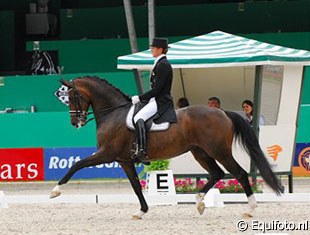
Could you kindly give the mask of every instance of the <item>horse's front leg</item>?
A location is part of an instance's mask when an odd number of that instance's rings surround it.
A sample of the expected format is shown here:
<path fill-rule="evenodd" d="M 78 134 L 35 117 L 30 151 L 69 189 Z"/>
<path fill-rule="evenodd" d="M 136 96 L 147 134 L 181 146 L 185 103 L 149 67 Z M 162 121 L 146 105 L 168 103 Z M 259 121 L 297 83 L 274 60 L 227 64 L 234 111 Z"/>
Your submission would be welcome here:
<path fill-rule="evenodd" d="M 86 167 L 93 166 L 105 163 L 109 163 L 114 161 L 114 159 L 110 159 L 105 156 L 105 158 L 103 158 L 103 152 L 101 151 L 97 151 L 96 153 L 90 156 L 75 163 L 69 170 L 66 174 L 58 183 L 54 188 L 51 193 L 50 196 L 50 198 L 54 198 L 61 195 L 60 186 L 61 185 L 66 184 L 77 171 Z"/>
<path fill-rule="evenodd" d="M 133 162 L 119 162 L 121 166 L 125 172 L 130 182 L 133 189 L 139 200 L 141 207 L 140 211 L 137 212 L 133 214 L 132 218 L 136 220 L 138 219 L 142 219 L 142 217 L 148 210 L 148 206 L 146 201 L 142 192 L 142 188 Z"/>

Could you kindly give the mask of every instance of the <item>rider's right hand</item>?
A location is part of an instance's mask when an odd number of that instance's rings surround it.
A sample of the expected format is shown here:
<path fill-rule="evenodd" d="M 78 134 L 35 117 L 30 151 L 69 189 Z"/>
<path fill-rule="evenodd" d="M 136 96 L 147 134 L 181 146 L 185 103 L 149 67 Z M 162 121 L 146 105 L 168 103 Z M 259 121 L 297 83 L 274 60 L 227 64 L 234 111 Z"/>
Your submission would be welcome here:
<path fill-rule="evenodd" d="M 140 102 L 139 96 L 134 96 L 130 99 L 132 100 L 132 104 L 136 104 L 136 103 Z"/>

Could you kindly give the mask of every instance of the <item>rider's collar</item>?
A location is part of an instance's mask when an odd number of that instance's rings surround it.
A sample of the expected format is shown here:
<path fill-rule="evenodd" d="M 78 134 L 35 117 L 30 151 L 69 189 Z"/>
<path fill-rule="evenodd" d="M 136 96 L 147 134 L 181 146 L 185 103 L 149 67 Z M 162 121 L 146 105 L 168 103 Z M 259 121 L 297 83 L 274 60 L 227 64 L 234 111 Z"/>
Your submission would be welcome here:
<path fill-rule="evenodd" d="M 159 56 L 155 58 L 154 63 L 154 67 L 160 59 L 166 56 L 165 54 L 163 54 L 159 55 Z"/>

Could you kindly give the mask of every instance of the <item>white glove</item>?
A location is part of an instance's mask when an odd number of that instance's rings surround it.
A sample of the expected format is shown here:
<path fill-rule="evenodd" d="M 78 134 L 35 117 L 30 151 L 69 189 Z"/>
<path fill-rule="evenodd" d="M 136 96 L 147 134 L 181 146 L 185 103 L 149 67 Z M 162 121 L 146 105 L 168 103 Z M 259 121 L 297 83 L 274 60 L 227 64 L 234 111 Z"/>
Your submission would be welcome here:
<path fill-rule="evenodd" d="M 134 96 L 130 99 L 132 100 L 132 104 L 136 104 L 136 103 L 140 102 L 139 97 L 140 96 Z"/>

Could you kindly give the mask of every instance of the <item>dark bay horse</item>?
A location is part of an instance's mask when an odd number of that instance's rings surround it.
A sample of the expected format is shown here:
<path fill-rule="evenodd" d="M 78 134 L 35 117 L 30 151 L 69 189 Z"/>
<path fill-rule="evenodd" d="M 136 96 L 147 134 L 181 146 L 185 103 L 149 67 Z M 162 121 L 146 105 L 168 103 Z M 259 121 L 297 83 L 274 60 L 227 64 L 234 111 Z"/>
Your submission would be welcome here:
<path fill-rule="evenodd" d="M 203 201 L 205 194 L 214 186 L 216 182 L 224 177 L 224 173 L 217 163 L 216 160 L 224 166 L 240 183 L 243 187 L 247 196 L 250 208 L 255 209 L 256 201 L 249 183 L 247 172 L 236 162 L 232 155 L 232 146 L 234 137 L 238 139 L 256 165 L 265 181 L 276 193 L 280 194 L 282 187 L 272 170 L 261 149 L 255 134 L 250 125 L 238 114 L 204 106 L 191 106 L 177 111 L 178 122 L 171 125 L 167 131 L 148 133 L 148 156 L 151 161 L 172 158 L 190 150 L 201 166 L 209 172 L 210 179 L 200 192 L 196 195 L 197 209 L 201 215 L 205 207 Z M 105 80 L 94 77 L 80 77 L 70 81 L 61 80 L 62 84 L 69 88 L 69 105 L 72 125 L 79 128 L 87 123 L 87 115 L 89 107 L 92 107 L 97 127 L 97 143 L 98 151 L 92 155 L 75 163 L 67 173 L 58 183 L 51 193 L 51 198 L 60 196 L 60 186 L 68 182 L 75 172 L 86 167 L 117 161 L 121 166 L 127 175 L 141 206 L 140 211 L 134 214 L 132 218 L 139 219 L 148 211 L 148 206 L 144 197 L 134 163 L 130 156 L 132 155 L 131 149 L 135 138 L 134 132 L 128 129 L 125 122 L 131 103 L 130 98 Z"/>

